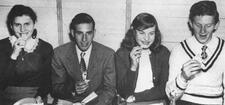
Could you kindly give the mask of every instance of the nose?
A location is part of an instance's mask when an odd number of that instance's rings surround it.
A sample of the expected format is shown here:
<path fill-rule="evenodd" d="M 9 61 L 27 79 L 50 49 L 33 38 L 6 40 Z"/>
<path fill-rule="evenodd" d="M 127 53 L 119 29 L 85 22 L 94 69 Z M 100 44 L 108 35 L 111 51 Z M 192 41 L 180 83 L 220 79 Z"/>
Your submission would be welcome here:
<path fill-rule="evenodd" d="M 205 27 L 201 27 L 200 32 L 200 34 L 205 34 L 206 32 L 206 28 Z"/>
<path fill-rule="evenodd" d="M 20 30 L 20 32 L 24 32 L 25 30 L 25 26 L 21 25 Z"/>
<path fill-rule="evenodd" d="M 145 33 L 144 39 L 147 40 L 149 40 L 150 35 L 149 37 L 149 35 Z"/>
<path fill-rule="evenodd" d="M 82 41 L 86 41 L 87 39 L 87 35 L 85 34 L 83 34 L 82 39 Z"/>

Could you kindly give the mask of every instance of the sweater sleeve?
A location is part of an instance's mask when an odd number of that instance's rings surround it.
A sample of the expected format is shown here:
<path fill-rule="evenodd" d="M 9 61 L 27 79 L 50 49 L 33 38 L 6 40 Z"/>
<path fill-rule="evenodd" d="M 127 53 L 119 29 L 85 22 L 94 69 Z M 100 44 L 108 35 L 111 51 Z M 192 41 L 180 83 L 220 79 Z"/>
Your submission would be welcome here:
<path fill-rule="evenodd" d="M 177 47 L 172 50 L 169 61 L 169 77 L 168 81 L 166 85 L 166 93 L 168 97 L 170 100 L 175 99 L 176 99 L 180 98 L 183 94 L 188 84 L 188 82 L 182 80 L 181 77 L 181 69 L 183 64 L 181 63 L 183 63 L 181 59 L 182 58 L 182 54 L 180 52 L 180 46 Z"/>
<path fill-rule="evenodd" d="M 124 98 L 127 98 L 128 96 L 133 94 L 133 86 L 135 82 L 135 77 L 136 73 L 135 71 L 131 71 L 130 68 L 129 53 L 124 50 L 118 50 L 115 55 L 115 60 L 116 64 L 114 65 L 116 66 L 117 88 L 118 94 Z"/>
<path fill-rule="evenodd" d="M 53 54 L 53 48 L 51 47 L 47 48 L 49 49 L 48 51 L 44 56 L 45 59 L 43 63 L 42 68 L 43 69 L 41 74 L 42 80 L 41 78 L 40 88 L 39 88 L 37 96 L 41 96 L 43 98 L 47 96 L 47 94 L 51 92 L 51 68 L 52 70 L 51 62 Z"/>
<path fill-rule="evenodd" d="M 8 81 L 15 76 L 16 60 L 11 59 L 10 57 L 10 53 L 6 51 L 2 50 L 0 52 L 0 76 L 1 74 L 0 78 L 0 82 L 1 86 L 0 84 L 0 89 L 2 89 L 6 86 L 7 86 Z"/>

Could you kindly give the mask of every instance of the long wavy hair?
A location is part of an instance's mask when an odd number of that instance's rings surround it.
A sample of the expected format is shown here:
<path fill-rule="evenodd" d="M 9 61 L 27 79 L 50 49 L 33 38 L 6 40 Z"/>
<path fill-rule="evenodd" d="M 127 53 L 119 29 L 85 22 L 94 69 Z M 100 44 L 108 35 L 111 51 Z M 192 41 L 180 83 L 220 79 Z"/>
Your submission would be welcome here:
<path fill-rule="evenodd" d="M 154 42 L 150 45 L 149 49 L 153 52 L 156 52 L 161 43 L 161 33 L 159 29 L 158 24 L 154 16 L 148 13 L 141 13 L 137 15 L 134 19 L 131 25 L 129 30 L 126 32 L 125 37 L 122 42 L 121 44 L 121 48 L 125 48 L 129 50 L 130 51 L 131 51 L 133 47 L 138 46 L 138 43 L 136 41 L 136 34 L 137 36 L 136 30 L 144 30 L 148 28 L 154 27 L 155 25 L 155 38 Z"/>

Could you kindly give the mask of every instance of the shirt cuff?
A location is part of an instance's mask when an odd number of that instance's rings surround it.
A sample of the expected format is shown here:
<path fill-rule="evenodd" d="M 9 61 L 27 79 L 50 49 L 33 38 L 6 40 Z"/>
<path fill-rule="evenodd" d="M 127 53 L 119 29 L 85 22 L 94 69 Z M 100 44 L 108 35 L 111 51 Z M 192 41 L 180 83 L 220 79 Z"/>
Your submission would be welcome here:
<path fill-rule="evenodd" d="M 17 56 L 13 55 L 12 55 L 9 57 L 13 60 L 17 60 Z"/>
<path fill-rule="evenodd" d="M 180 89 L 181 90 L 185 90 L 188 84 L 188 82 L 184 81 L 181 76 L 181 74 L 177 76 L 175 81 L 176 83 L 176 87 Z"/>

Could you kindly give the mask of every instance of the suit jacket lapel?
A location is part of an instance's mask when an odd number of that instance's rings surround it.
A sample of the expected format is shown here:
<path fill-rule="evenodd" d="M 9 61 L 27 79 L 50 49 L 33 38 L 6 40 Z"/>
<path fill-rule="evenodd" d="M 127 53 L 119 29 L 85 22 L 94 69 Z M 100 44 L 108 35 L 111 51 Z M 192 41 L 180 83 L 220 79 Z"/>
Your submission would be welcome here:
<path fill-rule="evenodd" d="M 67 54 L 66 59 L 66 63 L 68 67 L 68 71 L 67 69 L 69 75 L 75 80 L 81 80 L 82 78 L 80 69 L 79 65 L 79 61 L 77 56 L 76 47 L 75 49 L 75 44 L 76 43 L 72 42 L 69 47 L 71 47 L 68 49 L 72 49 L 68 51 Z"/>
<path fill-rule="evenodd" d="M 95 42 L 93 42 L 92 45 L 92 49 L 91 54 L 89 60 L 88 69 L 87 70 L 88 74 L 87 79 L 91 79 L 97 71 L 96 66 L 98 65 L 96 64 L 98 60 L 97 59 L 97 47 Z"/>

